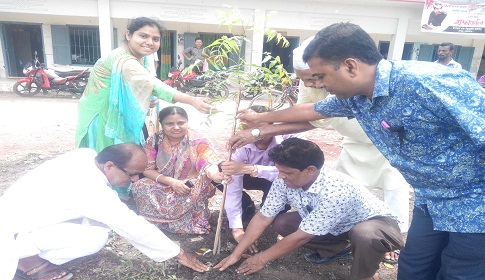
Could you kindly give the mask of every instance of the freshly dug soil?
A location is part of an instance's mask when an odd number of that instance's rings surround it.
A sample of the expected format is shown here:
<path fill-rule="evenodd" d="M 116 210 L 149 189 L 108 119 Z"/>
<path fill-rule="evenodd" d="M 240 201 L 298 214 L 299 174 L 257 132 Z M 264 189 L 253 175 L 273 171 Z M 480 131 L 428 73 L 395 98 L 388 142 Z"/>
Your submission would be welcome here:
<path fill-rule="evenodd" d="M 53 98 L 40 97 L 24 98 L 18 97 L 11 93 L 0 93 L 0 116 L 3 121 L 0 124 L 0 154 L 0 168 L 2 175 L 0 182 L 0 195 L 14 181 L 46 160 L 73 149 L 77 114 L 77 100 L 60 96 Z M 113 232 L 107 245 L 98 253 L 68 263 L 62 266 L 75 274 L 73 279 L 222 279 L 292 279 L 346 279 L 350 269 L 351 261 L 339 261 L 326 265 L 313 265 L 304 260 L 303 254 L 310 251 L 301 248 L 282 258 L 272 262 L 259 272 L 248 276 L 238 275 L 235 271 L 239 263 L 223 272 L 214 270 L 206 273 L 197 273 L 185 267 L 180 267 L 173 259 L 163 263 L 153 262 Z M 190 235 L 166 234 L 173 240 L 179 243 L 185 251 L 194 252 L 202 248 L 212 249 L 222 196 L 219 190 L 210 201 L 210 209 L 213 214 L 211 222 L 213 229 L 209 235 Z M 342 137 L 332 129 L 316 129 L 306 133 L 307 139 L 316 142 L 325 153 L 326 164 L 333 166 L 340 152 Z M 191 108 L 184 107 L 189 111 L 191 126 L 205 131 L 222 157 L 226 159 L 225 144 L 231 128 L 216 126 L 222 123 L 227 126 L 225 121 L 216 122 L 210 127 L 203 127 L 198 122 L 205 117 Z M 236 242 L 232 239 L 226 218 L 224 216 L 221 238 L 221 253 L 217 255 L 210 253 L 199 257 L 202 262 L 209 264 L 216 264 L 230 253 L 236 247 Z M 277 242 L 277 235 L 270 227 L 259 240 L 259 248 L 265 250 Z M 384 280 L 396 279 L 396 266 L 380 264 L 380 278 Z M 259 206 L 261 193 L 257 191 L 248 191 Z M 380 195 L 379 189 L 375 194 Z"/>

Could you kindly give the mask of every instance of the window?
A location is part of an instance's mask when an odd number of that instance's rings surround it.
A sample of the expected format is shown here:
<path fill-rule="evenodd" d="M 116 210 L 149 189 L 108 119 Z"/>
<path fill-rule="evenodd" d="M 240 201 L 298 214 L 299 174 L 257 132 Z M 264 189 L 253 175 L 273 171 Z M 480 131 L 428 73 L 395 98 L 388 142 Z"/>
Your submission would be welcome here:
<path fill-rule="evenodd" d="M 74 27 L 70 26 L 69 29 L 70 44 L 71 56 L 71 63 L 74 64 L 89 65 L 93 65 L 100 57 L 100 46 L 99 29 L 96 27 Z"/>

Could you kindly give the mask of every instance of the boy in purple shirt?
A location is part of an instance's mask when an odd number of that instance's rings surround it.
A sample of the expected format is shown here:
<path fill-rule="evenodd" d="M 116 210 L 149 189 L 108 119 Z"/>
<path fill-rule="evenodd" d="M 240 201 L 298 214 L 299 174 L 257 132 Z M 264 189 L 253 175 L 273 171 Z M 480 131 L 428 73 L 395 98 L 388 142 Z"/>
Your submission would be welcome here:
<path fill-rule="evenodd" d="M 262 199 L 261 206 L 263 205 L 273 182 L 278 176 L 278 171 L 273 161 L 269 158 L 268 153 L 270 149 L 279 144 L 286 139 L 300 136 L 296 134 L 281 135 L 265 138 L 258 135 L 259 128 L 271 123 L 255 122 L 250 121 L 246 123 L 247 128 L 252 129 L 252 134 L 258 140 L 254 143 L 248 144 L 236 150 L 232 156 L 232 160 L 221 163 L 221 169 L 225 175 L 232 175 L 233 181 L 227 186 L 225 208 L 228 217 L 229 225 L 232 231 L 233 238 L 239 243 L 244 234 L 243 221 L 250 217 L 254 212 L 254 203 L 251 198 L 243 189 L 250 190 L 260 190 L 264 193 Z M 255 105 L 249 108 L 259 113 L 270 111 L 266 106 Z M 250 252 L 257 252 L 256 242 L 250 248 Z M 291 207 L 287 206 L 286 212 Z"/>

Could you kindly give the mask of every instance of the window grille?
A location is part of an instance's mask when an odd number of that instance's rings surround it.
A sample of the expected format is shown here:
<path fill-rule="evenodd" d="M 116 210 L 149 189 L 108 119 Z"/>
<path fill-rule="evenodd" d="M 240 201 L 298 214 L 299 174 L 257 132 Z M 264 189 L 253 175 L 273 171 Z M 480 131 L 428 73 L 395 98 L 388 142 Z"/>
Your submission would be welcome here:
<path fill-rule="evenodd" d="M 89 65 L 93 65 L 100 57 L 100 46 L 99 29 L 96 27 L 69 27 L 72 64 Z"/>

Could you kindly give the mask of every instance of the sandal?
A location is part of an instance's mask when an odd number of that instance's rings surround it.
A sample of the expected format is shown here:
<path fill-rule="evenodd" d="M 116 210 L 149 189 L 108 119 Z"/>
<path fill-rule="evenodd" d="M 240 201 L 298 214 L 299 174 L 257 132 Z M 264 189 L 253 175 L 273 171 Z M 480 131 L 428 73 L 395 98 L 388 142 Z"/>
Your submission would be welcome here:
<path fill-rule="evenodd" d="M 45 261 L 31 269 L 24 272 L 18 269 L 15 274 L 16 276 L 26 280 L 67 280 L 72 278 L 73 274 L 67 271 L 62 269 L 58 266 L 53 264 L 48 261 Z"/>
<path fill-rule="evenodd" d="M 394 260 L 388 259 L 387 260 L 384 256 L 383 261 L 384 263 L 395 264 L 397 264 L 398 263 L 398 259 Z M 391 252 L 393 252 L 397 255 L 399 256 L 400 252 L 400 250 L 398 249 L 393 251 Z"/>

